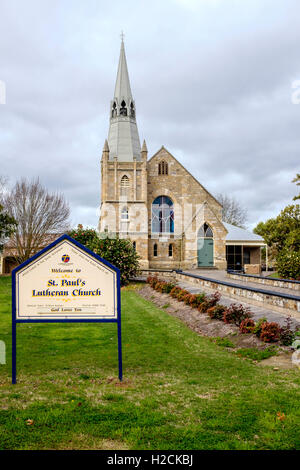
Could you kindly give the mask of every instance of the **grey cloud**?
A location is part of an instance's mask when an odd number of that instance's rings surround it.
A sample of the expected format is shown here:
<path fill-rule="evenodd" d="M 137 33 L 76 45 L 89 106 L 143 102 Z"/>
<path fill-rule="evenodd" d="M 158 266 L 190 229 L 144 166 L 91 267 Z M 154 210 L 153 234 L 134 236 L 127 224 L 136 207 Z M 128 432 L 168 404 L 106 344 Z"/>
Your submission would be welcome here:
<path fill-rule="evenodd" d="M 133 1 L 108 3 L 100 0 L 72 1 L 29 0 L 25 3 L 5 0 L 1 4 L 0 33 L 0 78 L 7 84 L 7 105 L 0 105 L 0 150 L 1 174 L 9 175 L 11 183 L 21 176 L 38 176 L 50 189 L 64 192 L 72 207 L 72 223 L 96 226 L 100 196 L 100 162 L 102 146 L 108 132 L 109 104 L 113 94 L 119 53 L 119 32 L 125 30 L 125 44 L 133 94 L 136 101 L 138 126 L 141 140 L 146 138 L 150 156 L 164 144 L 213 194 L 223 192 L 235 196 L 248 210 L 250 228 L 259 221 L 275 215 L 291 200 L 297 189 L 290 181 L 299 169 L 299 123 L 300 105 L 291 105 L 291 80 L 300 79 L 299 50 L 300 31 L 298 25 L 300 6 L 296 0 L 252 0 L 219 2 L 183 0 L 154 1 L 150 3 Z"/>

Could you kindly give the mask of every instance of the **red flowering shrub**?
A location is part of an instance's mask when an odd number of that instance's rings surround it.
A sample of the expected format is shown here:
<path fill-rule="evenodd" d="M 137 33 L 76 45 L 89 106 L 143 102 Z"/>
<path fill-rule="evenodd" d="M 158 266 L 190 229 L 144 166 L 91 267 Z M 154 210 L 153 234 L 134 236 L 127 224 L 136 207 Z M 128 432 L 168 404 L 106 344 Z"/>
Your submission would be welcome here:
<path fill-rule="evenodd" d="M 171 297 L 176 298 L 177 298 L 177 296 L 182 289 L 180 287 L 176 286 L 170 291 L 170 293 Z"/>
<path fill-rule="evenodd" d="M 279 341 L 280 337 L 280 333 L 281 329 L 279 324 L 275 322 L 266 322 L 262 324 L 262 325 L 260 337 L 261 340 L 265 342 L 275 342 Z"/>
<path fill-rule="evenodd" d="M 286 346 L 290 346 L 293 342 L 295 340 L 298 329 L 294 329 L 292 325 L 292 321 L 290 316 L 286 317 L 284 326 L 281 328 L 280 335 L 280 341 L 282 344 Z"/>
<path fill-rule="evenodd" d="M 212 319 L 223 320 L 223 315 L 226 308 L 224 305 L 218 304 L 214 306 L 209 308 L 207 311 L 207 313 Z"/>
<path fill-rule="evenodd" d="M 177 293 L 177 297 L 176 295 L 178 301 L 184 301 L 184 297 L 187 295 L 189 295 L 191 294 L 187 291 L 183 289 L 182 289 Z"/>
<path fill-rule="evenodd" d="M 242 321 L 239 328 L 241 333 L 243 334 L 252 333 L 254 332 L 255 324 L 255 323 L 251 318 L 247 318 L 243 320 Z"/>
<path fill-rule="evenodd" d="M 204 313 L 208 311 L 208 310 L 216 305 L 220 299 L 221 296 L 219 292 L 215 292 L 215 293 L 209 296 L 205 296 L 203 299 L 203 301 L 199 304 L 198 309 L 200 312 Z"/>
<path fill-rule="evenodd" d="M 154 290 L 156 285 L 159 281 L 158 278 L 155 276 L 148 276 L 147 281 Z"/>
<path fill-rule="evenodd" d="M 247 318 L 251 318 L 252 314 L 249 308 L 245 308 L 242 304 L 237 305 L 239 304 L 232 303 L 225 311 L 223 315 L 223 321 L 226 323 L 232 323 L 238 326 L 242 323 L 241 322 Z"/>
<path fill-rule="evenodd" d="M 188 305 L 194 308 L 197 308 L 203 301 L 205 297 L 205 294 L 191 294 L 188 296 L 186 296 L 186 298 Z"/>

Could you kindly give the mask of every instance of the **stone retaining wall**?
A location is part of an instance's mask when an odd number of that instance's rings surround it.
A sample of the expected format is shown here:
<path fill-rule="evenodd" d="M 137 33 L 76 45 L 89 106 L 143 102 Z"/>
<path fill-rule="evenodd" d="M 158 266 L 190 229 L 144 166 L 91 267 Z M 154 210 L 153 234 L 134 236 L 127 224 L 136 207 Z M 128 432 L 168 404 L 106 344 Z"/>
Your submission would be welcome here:
<path fill-rule="evenodd" d="M 227 273 L 227 277 L 231 279 L 233 279 L 245 281 L 254 282 L 268 286 L 276 287 L 285 288 L 291 289 L 296 291 L 300 291 L 300 282 L 298 281 L 293 281 L 284 279 L 268 278 L 267 278 L 260 276 L 251 275 L 234 273 Z"/>
<path fill-rule="evenodd" d="M 242 285 L 227 283 L 225 282 L 207 278 L 202 276 L 176 271 L 176 281 L 185 281 L 197 285 L 205 287 L 209 289 L 216 290 L 228 296 L 236 299 L 241 302 L 244 300 L 255 305 L 270 307 L 275 311 L 287 315 L 289 314 L 294 317 L 300 319 L 300 297 L 288 294 L 277 293 L 257 288 L 241 286 Z"/>

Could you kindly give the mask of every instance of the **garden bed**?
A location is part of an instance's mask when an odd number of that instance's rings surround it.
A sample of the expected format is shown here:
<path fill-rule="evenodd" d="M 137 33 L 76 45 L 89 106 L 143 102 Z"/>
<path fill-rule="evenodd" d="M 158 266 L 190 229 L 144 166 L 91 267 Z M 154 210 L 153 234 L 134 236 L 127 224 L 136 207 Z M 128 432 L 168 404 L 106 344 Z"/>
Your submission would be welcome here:
<path fill-rule="evenodd" d="M 189 305 L 183 301 L 179 302 L 177 297 L 173 297 L 168 293 L 163 293 L 156 290 L 148 284 L 139 289 L 139 294 L 144 298 L 152 302 L 161 309 L 165 310 L 168 314 L 178 318 L 183 322 L 191 329 L 200 335 L 209 337 L 220 346 L 226 347 L 245 358 L 252 359 L 255 363 L 263 360 L 266 365 L 290 368 L 295 367 L 291 360 L 292 352 L 291 348 L 277 342 L 273 343 L 263 341 L 257 336 L 251 333 L 243 334 L 240 331 L 240 327 L 232 323 L 228 323 L 212 318 L 205 312 L 200 313 L 198 309 Z M 152 278 L 149 278 L 151 284 Z M 251 317 L 251 312 L 248 312 Z"/>

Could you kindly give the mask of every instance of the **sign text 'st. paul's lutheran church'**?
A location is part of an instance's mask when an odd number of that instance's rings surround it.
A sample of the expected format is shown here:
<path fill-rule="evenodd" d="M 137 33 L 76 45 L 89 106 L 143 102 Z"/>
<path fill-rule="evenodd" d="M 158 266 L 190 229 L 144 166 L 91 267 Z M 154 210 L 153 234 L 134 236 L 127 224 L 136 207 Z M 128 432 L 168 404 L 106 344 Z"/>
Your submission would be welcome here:
<path fill-rule="evenodd" d="M 133 243 L 140 257 L 141 268 L 179 268 L 214 267 L 220 269 L 226 269 L 226 241 L 229 225 L 222 223 L 222 206 L 181 164 L 163 145 L 149 160 L 145 140 L 141 148 L 136 119 L 136 108 L 130 85 L 123 40 L 122 41 L 114 95 L 110 108 L 110 122 L 108 139 L 104 145 L 101 163 L 101 209 L 99 225 L 99 231 L 108 235 L 129 238 Z"/>

